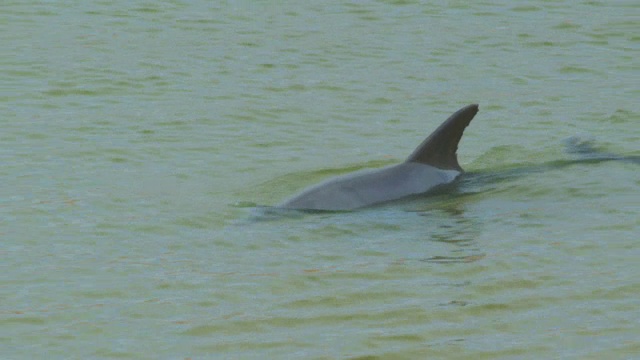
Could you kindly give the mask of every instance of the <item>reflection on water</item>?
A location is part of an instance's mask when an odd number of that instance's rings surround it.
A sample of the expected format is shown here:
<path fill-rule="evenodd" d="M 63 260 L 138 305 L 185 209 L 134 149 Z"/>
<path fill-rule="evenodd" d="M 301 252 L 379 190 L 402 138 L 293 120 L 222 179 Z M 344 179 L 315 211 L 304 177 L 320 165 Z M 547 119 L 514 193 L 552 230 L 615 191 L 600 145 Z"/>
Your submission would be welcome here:
<path fill-rule="evenodd" d="M 470 255 L 466 256 L 435 256 L 421 260 L 425 262 L 436 263 L 466 263 L 478 261 L 484 258 L 486 255 Z"/>

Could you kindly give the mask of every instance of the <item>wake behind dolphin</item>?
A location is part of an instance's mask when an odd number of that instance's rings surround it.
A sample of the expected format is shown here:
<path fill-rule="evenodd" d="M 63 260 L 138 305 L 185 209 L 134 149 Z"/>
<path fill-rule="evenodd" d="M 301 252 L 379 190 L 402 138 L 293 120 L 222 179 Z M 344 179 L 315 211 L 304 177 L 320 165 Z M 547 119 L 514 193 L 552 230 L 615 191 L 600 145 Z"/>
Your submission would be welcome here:
<path fill-rule="evenodd" d="M 453 182 L 463 171 L 457 160 L 457 152 L 458 144 L 464 131 L 479 110 L 477 103 L 462 108 L 449 117 L 429 136 L 418 146 L 405 162 L 379 169 L 361 171 L 330 179 L 307 189 L 278 205 L 281 208 L 303 210 L 329 210 L 333 211 L 352 210 L 427 192 L 439 186 Z"/>

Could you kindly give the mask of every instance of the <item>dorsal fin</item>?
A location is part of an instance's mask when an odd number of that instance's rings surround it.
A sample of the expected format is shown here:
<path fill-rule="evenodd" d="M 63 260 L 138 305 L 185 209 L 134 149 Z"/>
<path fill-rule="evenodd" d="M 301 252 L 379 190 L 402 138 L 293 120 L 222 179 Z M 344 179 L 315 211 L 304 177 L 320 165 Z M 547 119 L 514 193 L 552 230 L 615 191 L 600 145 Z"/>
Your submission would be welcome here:
<path fill-rule="evenodd" d="M 408 158 L 406 162 L 416 162 L 433 166 L 442 169 L 463 171 L 458 163 L 456 153 L 458 145 L 464 130 L 479 110 L 478 104 L 473 104 L 462 108 L 452 115 L 445 121 L 428 137 L 420 144 Z"/>

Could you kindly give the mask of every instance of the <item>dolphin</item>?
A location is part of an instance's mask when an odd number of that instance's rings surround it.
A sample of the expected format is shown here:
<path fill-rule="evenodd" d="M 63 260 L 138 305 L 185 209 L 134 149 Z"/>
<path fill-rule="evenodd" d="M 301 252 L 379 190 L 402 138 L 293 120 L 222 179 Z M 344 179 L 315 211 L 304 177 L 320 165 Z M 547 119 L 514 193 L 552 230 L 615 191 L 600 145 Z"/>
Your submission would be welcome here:
<path fill-rule="evenodd" d="M 459 142 L 465 129 L 479 110 L 478 104 L 472 104 L 458 110 L 446 120 L 414 150 L 412 154 L 402 163 L 372 170 L 364 170 L 333 178 L 306 189 L 281 203 L 277 207 L 286 209 L 340 211 L 352 210 L 427 192 L 439 186 L 453 182 L 458 176 L 464 172 L 458 163 L 456 154 Z"/>

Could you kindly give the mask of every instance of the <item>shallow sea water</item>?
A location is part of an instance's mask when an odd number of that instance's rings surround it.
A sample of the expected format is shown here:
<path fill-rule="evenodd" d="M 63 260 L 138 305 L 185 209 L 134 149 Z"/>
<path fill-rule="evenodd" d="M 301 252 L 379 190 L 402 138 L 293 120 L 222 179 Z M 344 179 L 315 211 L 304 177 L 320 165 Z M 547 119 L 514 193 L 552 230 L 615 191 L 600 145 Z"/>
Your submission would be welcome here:
<path fill-rule="evenodd" d="M 126 2 L 5 2 L 2 7 L 0 121 L 0 357 L 8 359 L 58 358 L 191 359 L 234 358 L 332 358 L 629 359 L 640 357 L 640 165 L 628 161 L 578 162 L 563 166 L 537 166 L 576 158 L 565 151 L 564 140 L 575 136 L 593 143 L 600 151 L 628 156 L 639 156 L 640 41 L 636 15 L 640 8 L 634 1 L 559 3 L 538 1 L 488 3 L 396 1 L 328 2 Z M 460 164 L 480 183 L 467 182 L 454 192 L 346 213 L 297 214 L 264 218 L 259 212 L 310 184 L 332 175 L 401 161 L 452 112 L 469 103 L 480 103 L 480 112 L 466 131 L 459 149 Z M 494 176 L 519 168 L 515 176 Z"/>

